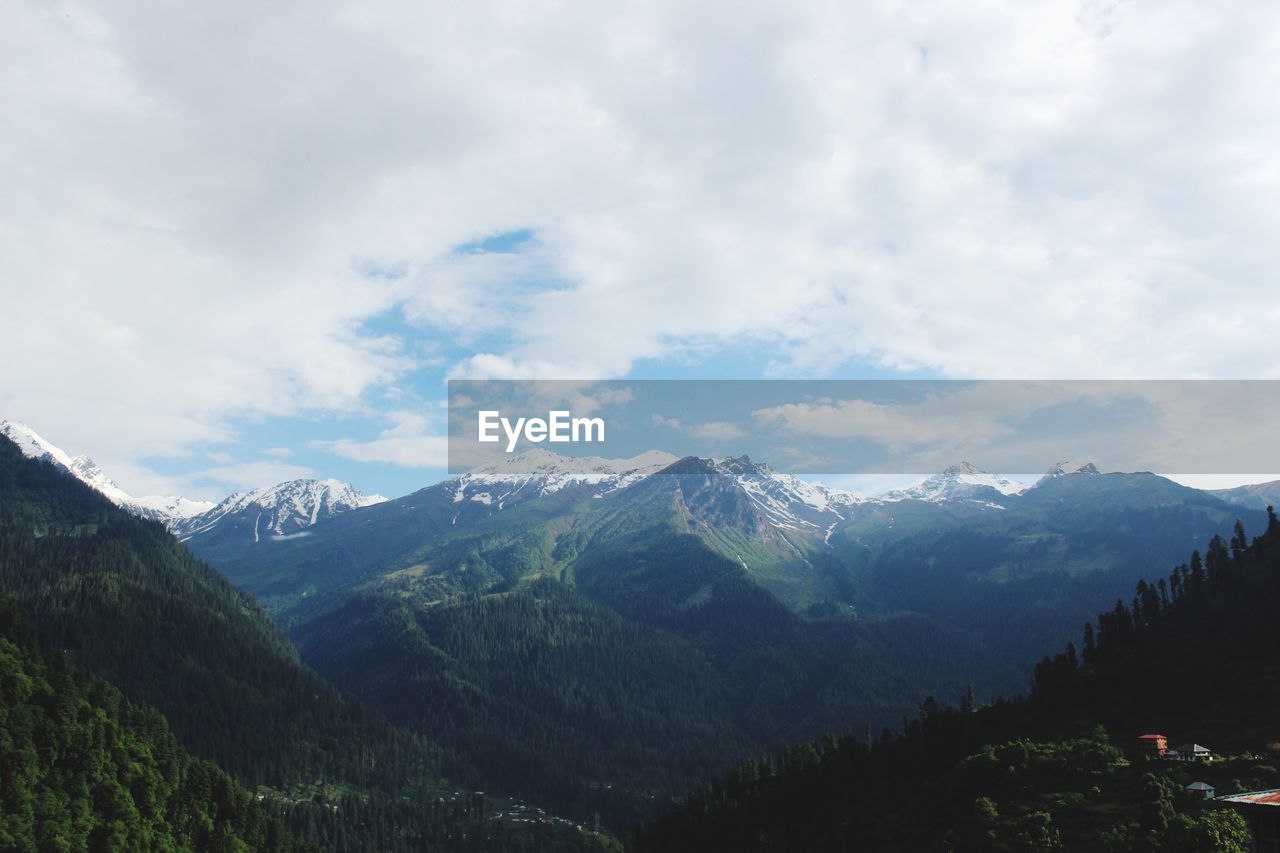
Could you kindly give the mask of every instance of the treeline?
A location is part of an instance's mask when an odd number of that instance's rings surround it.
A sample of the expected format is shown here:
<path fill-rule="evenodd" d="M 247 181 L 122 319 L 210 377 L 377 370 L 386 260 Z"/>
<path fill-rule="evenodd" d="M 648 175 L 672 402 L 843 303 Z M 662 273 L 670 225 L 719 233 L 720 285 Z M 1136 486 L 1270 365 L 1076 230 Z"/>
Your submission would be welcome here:
<path fill-rule="evenodd" d="M 1225 787 L 1232 783 L 1255 785 L 1274 776 L 1274 767 L 1249 760 L 1229 762 L 1214 771 L 1172 766 L 1152 770 L 1127 758 L 1100 727 L 1087 736 L 1049 740 L 1011 739 L 973 746 L 957 756 L 934 720 L 913 726 L 907 734 L 871 744 L 850 736 L 795 746 L 776 756 L 763 756 L 690 795 L 674 810 L 639 830 L 630 847 L 637 851 L 847 851 L 1077 851 L 1095 853 L 1246 853 L 1249 835 L 1240 816 L 1187 796 L 1183 789 L 1193 778 L 1206 777 Z M 921 747 L 931 741 L 944 751 L 947 760 L 921 760 Z"/>
<path fill-rule="evenodd" d="M 1280 594 L 1280 521 L 1269 506 L 1265 534 L 1249 542 L 1242 524 L 1237 523 L 1229 542 L 1214 536 L 1203 553 L 1194 550 L 1188 561 L 1153 583 L 1139 579 L 1131 601 L 1116 600 L 1115 606 L 1084 627 L 1080 649 L 1070 642 L 1063 652 L 1043 659 L 1034 669 L 1032 697 L 1042 703 L 1061 702 L 1115 688 L 1132 688 L 1150 699 L 1213 691 L 1241 672 L 1269 666 L 1280 644 L 1280 621 L 1273 617 Z M 1173 669 L 1179 674 L 1175 680 L 1168 677 Z"/>
<path fill-rule="evenodd" d="M 256 798 L 214 765 L 194 758 L 180 747 L 161 716 L 152 709 L 130 703 L 119 691 L 73 664 L 60 653 L 44 654 L 36 647 L 34 633 L 13 602 L 0 593 L 0 850 L 67 850 L 293 851 L 314 849 L 291 836 L 281 821 L 264 813 Z"/>
<path fill-rule="evenodd" d="M 948 708 L 930 697 L 895 731 L 847 733 L 758 758 L 689 795 L 676 807 L 638 832 L 634 845 L 639 850 L 902 850 L 1247 851 L 1244 823 L 1236 814 L 1190 797 L 1182 790 L 1191 781 L 1207 781 L 1221 792 L 1276 787 L 1280 782 L 1273 745 L 1280 735 L 1272 710 L 1280 699 L 1280 623 L 1273 617 L 1280 600 L 1280 523 L 1269 510 L 1267 531 L 1250 543 L 1239 525 L 1230 541 L 1216 539 L 1162 581 L 1138 583 L 1133 601 L 1121 603 L 1086 628 L 1083 642 L 1037 665 L 1030 696 L 979 706 L 971 694 Z M 1146 731 L 1167 731 L 1171 737 L 1211 744 L 1219 753 L 1240 753 L 1208 766 L 1144 761 L 1135 738 Z"/>

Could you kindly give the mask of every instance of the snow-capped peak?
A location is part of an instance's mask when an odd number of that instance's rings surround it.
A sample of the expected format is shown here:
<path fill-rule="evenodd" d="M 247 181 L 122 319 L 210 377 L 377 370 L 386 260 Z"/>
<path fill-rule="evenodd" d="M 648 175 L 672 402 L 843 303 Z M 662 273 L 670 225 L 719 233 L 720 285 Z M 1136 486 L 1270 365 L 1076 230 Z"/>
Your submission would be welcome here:
<path fill-rule="evenodd" d="M 534 477 L 568 478 L 574 479 L 615 477 L 642 470 L 658 470 L 677 461 L 677 456 L 661 451 L 651 450 L 629 459 L 609 459 L 593 456 L 569 457 L 539 448 L 479 466 L 464 475 L 473 479 L 488 478 L 492 479 L 519 480 Z"/>
<path fill-rule="evenodd" d="M 230 519 L 242 520 L 253 532 L 254 542 L 266 536 L 286 536 L 303 531 L 317 522 L 345 511 L 384 502 L 386 498 L 380 495 L 366 495 L 348 483 L 332 479 L 298 479 L 234 494 L 206 511 L 173 524 L 171 529 L 183 539 L 212 530 L 216 526 Z"/>
<path fill-rule="evenodd" d="M 133 497 L 117 485 L 93 460 L 86 456 L 72 457 L 60 448 L 45 439 L 29 426 L 21 422 L 0 420 L 0 434 L 14 442 L 26 457 L 47 461 L 102 494 L 118 506 L 139 516 L 166 522 L 208 510 L 215 504 L 211 501 L 196 501 L 180 497 L 162 496 Z"/>
<path fill-rule="evenodd" d="M 779 526 L 798 528 L 826 528 L 829 532 L 834 525 L 844 518 L 849 509 L 868 500 L 864 495 L 778 472 L 767 464 L 752 461 L 747 455 L 712 460 L 716 469 L 735 480 L 770 521 Z"/>
<path fill-rule="evenodd" d="M 213 508 L 217 502 L 209 500 L 196 500 L 178 496 L 146 496 L 134 499 L 132 503 L 136 506 L 153 511 L 163 518 L 172 521 L 189 518 L 200 514 Z"/>
<path fill-rule="evenodd" d="M 453 500 L 458 503 L 467 500 L 502 508 L 506 503 L 557 492 L 570 485 L 592 485 L 598 487 L 597 496 L 625 487 L 678 461 L 676 456 L 662 451 L 651 450 L 629 459 L 608 459 L 594 456 L 570 457 L 540 449 L 536 449 L 477 467 L 453 480 Z"/>
<path fill-rule="evenodd" d="M 33 459 L 44 459 L 69 472 L 72 471 L 73 461 L 71 457 L 59 448 L 46 440 L 24 423 L 0 419 L 0 434 L 15 443 L 24 455 Z"/>
<path fill-rule="evenodd" d="M 104 495 L 118 505 L 132 504 L 136 501 L 115 483 L 109 476 L 88 457 L 81 455 L 71 460 L 70 470 L 72 474 Z"/>
<path fill-rule="evenodd" d="M 905 489 L 891 491 L 879 496 L 879 500 L 887 502 L 906 500 L 916 500 L 932 502 L 941 502 L 953 500 L 966 500 L 990 503 L 994 492 L 1001 496 L 1014 495 L 1026 490 L 1023 485 L 998 475 L 987 472 L 967 462 L 962 462 L 947 468 L 915 486 Z"/>
<path fill-rule="evenodd" d="M 1090 462 L 1081 464 L 1066 461 L 1055 463 L 1040 479 L 1044 479 L 1073 474 L 1094 475 L 1101 473 L 1094 463 Z"/>

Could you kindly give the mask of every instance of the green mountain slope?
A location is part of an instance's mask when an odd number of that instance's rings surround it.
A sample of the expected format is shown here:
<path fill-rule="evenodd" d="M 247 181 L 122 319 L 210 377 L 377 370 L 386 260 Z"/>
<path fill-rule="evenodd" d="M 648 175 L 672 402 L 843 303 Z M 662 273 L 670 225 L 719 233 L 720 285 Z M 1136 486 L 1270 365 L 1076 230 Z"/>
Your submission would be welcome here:
<path fill-rule="evenodd" d="M 455 786 L 443 777 L 445 755 L 423 736 L 389 725 L 384 716 L 340 692 L 299 662 L 293 649 L 254 600 L 190 554 L 159 525 L 128 516 L 82 484 L 43 463 L 25 459 L 11 441 L 0 441 L 0 589 L 10 594 L 31 617 L 41 643 L 59 649 L 118 687 L 130 699 L 161 710 L 183 746 L 231 772 L 242 784 L 268 791 L 273 802 L 295 804 L 282 810 L 292 826 L 335 849 L 417 850 L 429 843 L 449 848 L 470 846 L 478 833 L 507 833 L 511 823 L 480 824 L 481 811 L 441 806 L 455 800 Z M 530 833 L 517 832 L 508 841 L 513 850 L 532 843 Z M 340 808 L 352 795 L 360 797 L 360 810 Z M 576 830 L 551 828 L 567 840 Z M 395 832 L 386 829 L 395 815 Z"/>
<path fill-rule="evenodd" d="M 286 791 L 326 777 L 334 783 L 364 787 L 374 780 L 396 790 L 413 779 L 439 779 L 440 757 L 428 743 L 387 727 L 378 715 L 347 699 L 299 663 L 290 645 L 250 596 L 235 589 L 220 574 L 194 558 L 157 524 L 130 517 L 90 490 L 44 464 L 25 459 L 9 441 L 1 441 L 0 454 L 0 584 L 30 615 L 43 643 L 66 651 L 137 700 L 161 709 L 184 745 L 251 784 L 266 784 Z M 381 750 L 382 779 L 369 780 L 363 750 Z"/>
<path fill-rule="evenodd" d="M 695 535 L 668 533 L 648 541 L 642 557 L 619 558 L 614 570 L 628 575 L 625 583 L 612 585 L 605 565 L 580 564 L 575 586 L 549 577 L 519 579 L 497 591 L 440 601 L 436 590 L 410 575 L 367 584 L 359 594 L 299 625 L 293 632 L 306 661 L 322 674 L 385 711 L 393 720 L 429 734 L 474 766 L 487 789 L 538 798 L 550 806 L 586 816 L 598 810 L 611 826 L 623 827 L 650 811 L 654 802 L 675 795 L 762 747 L 782 744 L 799 733 L 816 734 L 853 716 L 883 724 L 914 708 L 915 685 L 929 684 L 944 692 L 962 690 L 962 673 L 987 664 L 987 652 L 924 617 L 907 615 L 865 624 L 847 620 L 813 623 L 793 613 L 754 581 L 741 566 L 716 553 Z"/>
<path fill-rule="evenodd" d="M 943 709 L 930 698 L 900 734 L 884 733 L 874 745 L 847 735 L 789 748 L 778 757 L 756 760 L 691 796 L 683 806 L 647 826 L 634 845 L 638 850 L 932 850 L 1243 851 L 1249 848 L 1241 819 L 1185 792 L 1192 780 L 1209 783 L 1219 794 L 1280 785 L 1280 724 L 1272 711 L 1280 700 L 1280 623 L 1273 617 L 1280 600 L 1280 524 L 1272 515 L 1265 533 L 1248 546 L 1239 530 L 1230 544 L 1219 540 L 1157 583 L 1139 583 L 1133 602 L 1118 604 L 1088 627 L 1083 642 L 1039 664 L 1030 700 Z M 1137 736 L 1153 731 L 1212 746 L 1218 759 L 1206 764 L 1146 760 Z"/>
<path fill-rule="evenodd" d="M 723 769 L 746 754 L 846 726 L 896 724 L 925 694 L 958 695 L 970 681 L 983 696 L 1023 689 L 1030 664 L 1098 608 L 1130 589 L 1134 578 L 1231 525 L 1239 508 L 1152 475 L 1065 475 L 1020 496 L 1001 496 L 1000 509 L 978 500 L 940 504 L 914 500 L 855 507 L 842 522 L 787 526 L 718 463 L 689 458 L 624 489 L 603 493 L 572 487 L 505 506 L 463 500 L 449 483 L 314 525 L 307 537 L 240 548 L 222 568 L 268 598 L 311 666 L 342 687 L 453 751 L 485 789 L 532 797 L 585 818 L 600 810 L 611 827 L 624 826 L 656 801 Z M 749 460 L 732 460 L 742 469 L 767 486 Z M 592 638 L 590 646 L 564 641 L 576 631 Z"/>
<path fill-rule="evenodd" d="M 627 826 L 650 796 L 688 789 L 706 777 L 709 768 L 727 768 L 754 748 L 750 740 L 733 723 L 733 710 L 708 657 L 698 647 L 676 636 L 627 621 L 551 580 L 517 593 L 490 596 L 459 606 L 422 608 L 398 596 L 371 593 L 350 598 L 339 611 L 300 630 L 299 643 L 321 672 L 384 710 L 394 720 L 430 734 L 472 764 L 487 790 L 527 796 L 542 804 L 587 818 L 599 811 L 610 825 Z"/>
<path fill-rule="evenodd" d="M 1211 495 L 1150 474 L 1060 475 L 1007 502 L 1008 509 L 983 512 L 957 511 L 946 505 L 909 501 L 869 508 L 834 531 L 830 541 L 847 583 L 864 607 L 921 611 L 974 636 L 1021 670 L 1110 600 L 1128 595 L 1136 578 L 1159 572 L 1214 535 L 1228 535 L 1237 518 L 1254 530 L 1265 524 L 1265 512 L 1231 505 Z M 1010 692 L 1020 685 L 1004 684 L 1000 689 Z"/>
<path fill-rule="evenodd" d="M 74 665 L 61 654 L 42 654 L 35 645 L 34 633 L 10 599 L 0 594 L 0 850 L 72 850 L 292 851 L 306 848 L 261 809 L 257 799 L 211 763 L 192 758 L 176 741 L 159 713 L 130 703 L 119 691 Z"/>

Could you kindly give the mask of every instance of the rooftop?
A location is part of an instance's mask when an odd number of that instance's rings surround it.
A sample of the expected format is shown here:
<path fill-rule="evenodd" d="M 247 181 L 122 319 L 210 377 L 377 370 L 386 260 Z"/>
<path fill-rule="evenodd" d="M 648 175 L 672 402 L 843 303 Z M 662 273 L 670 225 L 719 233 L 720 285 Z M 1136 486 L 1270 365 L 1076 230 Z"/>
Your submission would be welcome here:
<path fill-rule="evenodd" d="M 1217 801 L 1229 804 L 1257 806 L 1280 807 L 1280 789 L 1271 789 L 1261 791 L 1249 792 L 1219 797 Z"/>

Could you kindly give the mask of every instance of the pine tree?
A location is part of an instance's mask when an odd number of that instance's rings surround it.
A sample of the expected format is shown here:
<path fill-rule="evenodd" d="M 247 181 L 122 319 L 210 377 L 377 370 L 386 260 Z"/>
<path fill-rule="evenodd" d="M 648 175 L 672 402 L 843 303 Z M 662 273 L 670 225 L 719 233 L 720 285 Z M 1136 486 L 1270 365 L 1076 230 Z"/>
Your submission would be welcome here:
<path fill-rule="evenodd" d="M 1203 587 L 1206 580 L 1203 561 L 1199 549 L 1192 552 L 1189 570 L 1190 574 L 1190 584 L 1191 588 L 1194 593 L 1199 593 Z"/>
<path fill-rule="evenodd" d="M 1231 543 L 1231 553 L 1233 559 L 1239 559 L 1240 555 L 1248 546 L 1247 538 L 1243 524 L 1241 520 L 1237 519 L 1235 523 Z"/>

